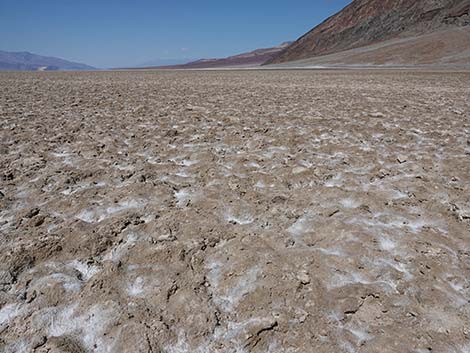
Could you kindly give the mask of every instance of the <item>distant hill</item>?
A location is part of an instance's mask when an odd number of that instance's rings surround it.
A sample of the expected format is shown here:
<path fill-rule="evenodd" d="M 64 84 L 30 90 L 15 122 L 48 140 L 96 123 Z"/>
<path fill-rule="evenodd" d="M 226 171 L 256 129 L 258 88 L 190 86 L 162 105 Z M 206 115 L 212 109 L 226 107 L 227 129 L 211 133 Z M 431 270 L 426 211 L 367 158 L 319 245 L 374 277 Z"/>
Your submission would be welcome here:
<path fill-rule="evenodd" d="M 465 34 L 467 30 L 459 31 L 454 30 L 468 28 L 470 24 L 470 0 L 354 0 L 351 4 L 310 31 L 272 58 L 268 60 L 267 64 L 277 64 L 338 53 L 372 45 L 376 46 L 385 41 L 412 38 L 416 49 L 409 48 L 408 53 L 418 60 L 421 55 L 427 55 L 428 60 L 431 64 L 433 55 L 429 55 L 429 51 L 437 50 L 434 56 L 436 60 L 440 60 L 439 53 L 458 56 L 458 54 L 470 51 L 470 38 Z M 438 32 L 442 34 L 432 38 L 438 38 L 442 41 L 446 41 L 446 36 L 455 34 L 459 36 L 459 40 L 447 37 L 446 50 L 439 52 L 437 46 L 432 44 L 429 40 L 429 34 Z M 402 63 L 406 63 L 407 58 L 402 54 L 400 58 Z M 421 35 L 428 45 L 421 45 Z M 368 60 L 374 62 L 373 58 L 369 56 Z M 379 55 L 384 55 L 384 51 L 380 51 Z M 455 47 L 448 44 L 455 42 Z"/>
<path fill-rule="evenodd" d="M 77 70 L 94 70 L 95 68 L 87 65 L 68 61 L 63 59 L 52 57 L 47 57 L 34 54 L 27 52 L 12 52 L 0 51 L 0 70 L 17 71 L 45 71 L 66 70 L 70 71 Z"/>
<path fill-rule="evenodd" d="M 179 65 L 163 66 L 157 68 L 170 69 L 192 69 L 213 68 L 236 67 L 244 67 L 259 66 L 279 53 L 293 42 L 286 42 L 276 47 L 259 49 L 252 51 L 224 58 L 203 59 Z"/>
<path fill-rule="evenodd" d="M 168 66 L 181 65 L 196 60 L 196 58 L 171 59 L 159 58 L 160 59 L 156 59 L 145 62 L 141 64 L 133 66 L 136 68 L 142 68 L 153 67 Z"/>

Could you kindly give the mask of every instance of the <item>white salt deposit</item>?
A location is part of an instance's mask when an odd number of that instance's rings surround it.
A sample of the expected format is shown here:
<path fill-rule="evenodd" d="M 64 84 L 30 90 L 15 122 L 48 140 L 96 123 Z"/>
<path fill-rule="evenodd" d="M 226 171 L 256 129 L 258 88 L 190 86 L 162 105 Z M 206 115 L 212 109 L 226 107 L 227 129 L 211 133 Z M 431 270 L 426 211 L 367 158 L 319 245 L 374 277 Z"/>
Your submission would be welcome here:
<path fill-rule="evenodd" d="M 224 290 L 221 286 L 222 276 L 222 264 L 213 260 L 208 265 L 209 272 L 207 278 L 213 291 L 214 301 L 225 311 L 230 312 L 235 309 L 242 298 L 257 288 L 257 277 L 261 271 L 259 267 L 254 267 L 246 271 L 244 275 L 239 277 L 234 286 Z"/>
<path fill-rule="evenodd" d="M 362 203 L 358 201 L 351 198 L 348 198 L 340 200 L 341 207 L 342 206 L 347 209 L 353 209 L 359 207 L 361 204 Z"/>
<path fill-rule="evenodd" d="M 190 199 L 190 195 L 188 191 L 184 189 L 180 189 L 182 190 L 176 191 L 175 190 L 174 195 L 177 201 L 177 205 L 180 207 L 182 207 L 186 206 L 186 205 Z"/>
<path fill-rule="evenodd" d="M 95 207 L 83 210 L 79 213 L 76 217 L 81 220 L 88 223 L 98 223 L 118 213 L 133 209 L 138 209 L 143 207 L 148 203 L 144 200 L 136 199 L 131 199 L 129 200 L 123 200 L 115 205 L 106 208 L 104 207 Z"/>
<path fill-rule="evenodd" d="M 219 296 L 222 303 L 222 307 L 227 311 L 231 311 L 236 308 L 238 304 L 243 297 L 251 292 L 256 289 L 257 285 L 257 279 L 261 269 L 254 267 L 247 271 L 244 276 L 240 277 L 236 285 L 232 287 L 226 291 L 225 295 Z"/>
<path fill-rule="evenodd" d="M 297 219 L 287 230 L 290 234 L 294 236 L 298 236 L 302 235 L 306 233 L 312 229 L 310 222 L 310 216 L 308 215 L 303 215 L 303 216 Z"/>
<path fill-rule="evenodd" d="M 0 327 L 4 325 L 4 324 L 8 324 L 11 320 L 18 316 L 22 314 L 22 310 L 20 306 L 20 304 L 14 303 L 10 303 L 12 304 L 7 304 L 3 306 L 0 310 Z"/>
<path fill-rule="evenodd" d="M 101 271 L 101 269 L 97 266 L 90 264 L 88 264 L 79 260 L 73 260 L 67 265 L 70 267 L 80 272 L 82 277 L 82 281 L 87 281 L 95 275 Z"/>
<path fill-rule="evenodd" d="M 127 252 L 132 246 L 136 244 L 138 237 L 139 236 L 135 233 L 132 232 L 128 234 L 127 235 L 124 241 L 111 249 L 109 252 L 104 255 L 103 260 L 113 261 L 114 262 L 118 262 Z"/>
<path fill-rule="evenodd" d="M 379 244 L 381 249 L 385 251 L 390 251 L 396 248 L 397 244 L 392 240 L 386 237 L 381 236 L 383 237 L 379 237 Z"/>
<path fill-rule="evenodd" d="M 144 293 L 145 282 L 143 278 L 139 276 L 139 277 L 136 278 L 134 282 L 131 283 L 128 287 L 127 292 L 129 296 L 134 297 L 141 295 L 143 293 Z"/>
<path fill-rule="evenodd" d="M 61 308 L 56 308 L 51 319 L 48 335 L 52 337 L 70 336 L 78 338 L 87 350 L 96 353 L 111 353 L 115 351 L 112 340 L 104 335 L 109 326 L 115 321 L 118 310 L 113 303 L 109 302 L 102 305 L 96 304 L 84 312 L 81 312 L 79 303 L 75 303 L 67 307 Z"/>
<path fill-rule="evenodd" d="M 254 220 L 252 215 L 246 210 L 244 210 L 237 212 L 233 210 L 230 209 L 225 212 L 224 219 L 228 222 L 235 223 L 241 225 L 247 225 L 253 223 Z"/>

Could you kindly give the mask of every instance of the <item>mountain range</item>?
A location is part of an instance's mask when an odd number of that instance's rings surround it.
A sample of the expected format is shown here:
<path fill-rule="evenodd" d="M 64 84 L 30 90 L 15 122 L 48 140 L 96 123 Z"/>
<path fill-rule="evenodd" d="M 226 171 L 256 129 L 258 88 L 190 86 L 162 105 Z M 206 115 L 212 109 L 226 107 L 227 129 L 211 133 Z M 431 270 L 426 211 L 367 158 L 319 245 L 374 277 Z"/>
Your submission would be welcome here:
<path fill-rule="evenodd" d="M 178 65 L 161 66 L 157 68 L 174 69 L 188 69 L 213 68 L 246 67 L 255 67 L 263 64 L 270 59 L 274 57 L 291 44 L 293 42 L 285 42 L 275 47 L 258 49 L 240 54 L 223 58 L 202 59 Z"/>
<path fill-rule="evenodd" d="M 48 71 L 65 70 L 69 71 L 90 70 L 96 70 L 92 67 L 84 64 L 73 62 L 58 58 L 42 56 L 26 52 L 12 52 L 0 51 L 0 70 L 19 71 Z"/>
<path fill-rule="evenodd" d="M 344 9 L 311 30 L 274 57 L 268 60 L 265 64 L 278 64 L 301 60 L 313 59 L 312 63 L 361 63 L 366 62 L 374 64 L 389 63 L 405 64 L 424 63 L 430 64 L 448 62 L 470 63 L 470 0 L 355 0 Z M 330 55 L 342 53 L 344 55 Z"/>
<path fill-rule="evenodd" d="M 353 0 L 349 5 L 293 42 L 287 42 L 275 47 L 259 49 L 225 58 L 203 59 L 182 64 L 178 61 L 156 61 L 147 63 L 143 69 L 197 69 L 258 67 L 262 65 L 285 67 L 340 66 L 455 66 L 470 67 L 470 0 Z M 46 57 L 24 52 L 15 53 L 0 51 L 0 70 L 94 70 L 91 66 L 51 57 Z"/>
<path fill-rule="evenodd" d="M 429 65 L 440 66 L 470 66 L 470 0 L 354 0 L 341 11 L 327 19 L 294 42 L 288 42 L 274 48 L 260 49 L 222 59 L 204 59 L 181 65 L 175 65 L 163 67 L 170 69 L 192 69 L 234 67 L 254 67 L 262 65 L 286 67 L 333 66 L 421 66 Z"/>

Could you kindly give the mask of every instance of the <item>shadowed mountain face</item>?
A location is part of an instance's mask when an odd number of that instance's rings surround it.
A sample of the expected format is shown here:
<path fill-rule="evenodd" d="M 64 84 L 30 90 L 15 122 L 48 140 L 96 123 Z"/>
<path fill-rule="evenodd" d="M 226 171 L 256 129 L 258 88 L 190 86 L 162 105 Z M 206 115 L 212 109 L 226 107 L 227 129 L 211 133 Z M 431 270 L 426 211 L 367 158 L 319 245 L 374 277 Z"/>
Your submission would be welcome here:
<path fill-rule="evenodd" d="M 12 52 L 0 51 L 0 70 L 17 71 L 48 71 L 65 70 L 69 71 L 80 70 L 94 70 L 95 68 L 87 65 L 68 61 L 63 59 L 52 57 L 47 57 L 34 54 L 27 52 Z"/>
<path fill-rule="evenodd" d="M 179 65 L 165 66 L 160 68 L 175 69 L 192 69 L 213 68 L 234 67 L 255 66 L 259 66 L 275 56 L 292 43 L 293 42 L 286 42 L 276 47 L 259 49 L 253 51 L 232 56 L 225 58 L 203 59 L 185 64 Z"/>
<path fill-rule="evenodd" d="M 470 0 L 354 0 L 353 2 L 337 14 L 329 18 L 321 24 L 303 36 L 273 58 L 268 60 L 267 64 L 280 63 L 308 58 L 316 56 L 335 53 L 376 43 L 389 39 L 399 37 L 417 36 L 435 31 L 470 25 Z"/>

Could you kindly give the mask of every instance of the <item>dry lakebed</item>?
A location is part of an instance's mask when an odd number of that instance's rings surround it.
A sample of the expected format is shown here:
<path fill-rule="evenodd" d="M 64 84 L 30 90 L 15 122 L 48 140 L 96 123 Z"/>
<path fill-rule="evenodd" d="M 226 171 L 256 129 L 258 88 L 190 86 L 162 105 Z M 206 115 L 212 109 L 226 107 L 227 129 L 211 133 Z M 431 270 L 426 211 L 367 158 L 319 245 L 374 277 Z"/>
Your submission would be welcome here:
<path fill-rule="evenodd" d="M 470 72 L 417 70 L 229 70 L 221 71 L 142 71 L 63 73 L 0 73 L 0 352 L 66 353 L 104 352 L 201 353 L 443 352 L 470 353 Z"/>

